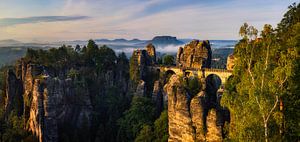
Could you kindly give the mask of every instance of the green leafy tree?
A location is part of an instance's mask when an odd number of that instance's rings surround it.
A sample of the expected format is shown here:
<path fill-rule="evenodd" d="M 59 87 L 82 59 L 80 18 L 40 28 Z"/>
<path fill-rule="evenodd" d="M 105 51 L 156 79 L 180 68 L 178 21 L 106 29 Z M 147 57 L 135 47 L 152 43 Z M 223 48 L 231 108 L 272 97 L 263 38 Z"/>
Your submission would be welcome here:
<path fill-rule="evenodd" d="M 201 88 L 201 85 L 198 79 L 199 78 L 194 77 L 190 77 L 189 79 L 188 77 L 187 84 L 187 88 L 191 94 L 192 96 L 196 96 L 197 94 L 197 92 L 198 94 Z"/>
<path fill-rule="evenodd" d="M 169 135 L 168 134 L 168 114 L 167 110 L 164 110 L 161 114 L 159 118 L 155 120 L 154 125 L 154 135 L 155 137 L 153 141 L 158 142 L 167 142 L 168 140 Z"/>
<path fill-rule="evenodd" d="M 264 139 L 266 142 L 270 139 L 269 132 L 269 128 L 271 127 L 269 124 L 270 120 L 274 118 L 273 115 L 275 112 L 278 105 L 279 97 L 278 89 L 271 89 L 272 86 L 276 86 L 275 79 L 273 72 L 276 65 L 276 50 L 278 47 L 275 36 L 272 29 L 269 25 L 265 25 L 264 31 L 261 33 L 265 36 L 260 41 L 256 39 L 257 33 L 255 28 L 251 26 L 247 27 L 245 23 L 241 28 L 240 33 L 243 38 L 237 45 L 235 51 L 235 56 L 237 59 L 235 71 L 233 73 L 235 77 L 242 78 L 236 85 L 236 93 L 225 95 L 223 101 L 229 101 L 228 105 L 230 105 L 233 113 L 239 113 L 234 119 L 236 124 L 234 129 L 237 129 L 243 131 L 239 134 L 235 134 L 237 139 L 243 139 L 250 137 L 259 141 L 263 139 L 262 134 L 264 135 Z M 246 118 L 242 116 L 251 110 L 256 110 L 251 113 L 251 116 Z M 265 131 L 259 131 L 261 126 Z M 233 96 L 236 99 L 231 100 Z"/>
<path fill-rule="evenodd" d="M 294 80 L 299 76 L 299 32 L 300 28 L 299 23 L 294 21 L 299 13 L 299 6 L 293 5 L 290 9 L 283 20 L 279 25 L 279 28 L 274 30 L 271 25 L 265 25 L 261 33 L 261 37 L 257 39 L 257 30 L 253 27 L 246 24 L 242 25 L 239 34 L 244 38 L 238 42 L 235 48 L 234 55 L 236 59 L 233 77 L 229 79 L 225 86 L 227 90 L 223 96 L 222 102 L 230 108 L 232 115 L 232 121 L 230 131 L 231 139 L 242 141 L 246 140 L 254 141 L 293 140 L 299 138 L 299 124 L 295 123 L 299 120 L 299 111 L 295 111 L 295 106 L 299 105 L 299 95 L 295 95 L 300 92 L 298 87 L 299 81 Z M 284 29 L 289 33 L 280 33 Z M 284 104 L 284 108 L 278 106 Z M 290 19 L 291 21 L 285 20 Z"/>
<path fill-rule="evenodd" d="M 133 54 L 130 59 L 130 64 L 129 62 L 130 68 L 129 70 L 130 74 L 130 80 L 131 80 L 133 84 L 133 88 L 135 88 L 135 87 L 140 79 L 141 79 L 140 71 L 140 67 L 139 66 L 137 57 Z"/>
<path fill-rule="evenodd" d="M 174 65 L 175 61 L 175 60 L 174 56 L 170 55 L 165 55 L 163 58 L 163 64 L 166 65 Z"/>
<path fill-rule="evenodd" d="M 124 116 L 118 121 L 119 129 L 118 140 L 121 141 L 132 141 L 137 137 L 139 133 L 143 128 L 144 125 L 150 125 L 154 121 L 155 111 L 154 105 L 151 99 L 145 97 L 135 96 L 134 96 L 132 100 L 131 106 L 129 110 L 125 111 Z M 147 127 L 147 129 L 143 131 L 147 131 L 149 130 Z"/>
<path fill-rule="evenodd" d="M 142 128 L 138 135 L 134 141 L 137 142 L 152 142 L 153 140 L 154 134 L 151 126 L 150 126 L 146 124 L 145 123 Z"/>

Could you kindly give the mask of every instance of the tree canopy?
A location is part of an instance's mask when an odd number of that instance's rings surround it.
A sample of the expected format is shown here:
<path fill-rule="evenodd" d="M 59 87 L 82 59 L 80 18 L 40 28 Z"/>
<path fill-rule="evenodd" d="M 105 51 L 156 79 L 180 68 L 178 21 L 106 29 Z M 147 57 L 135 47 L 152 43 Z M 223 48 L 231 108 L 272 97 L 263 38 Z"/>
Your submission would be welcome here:
<path fill-rule="evenodd" d="M 258 37 L 258 33 L 254 26 L 250 26 L 246 23 L 241 26 L 239 34 L 243 37 L 235 47 L 234 55 L 235 59 L 235 65 L 233 75 L 228 81 L 226 85 L 227 90 L 221 102 L 230 108 L 233 120 L 231 124 L 230 134 L 230 138 L 234 140 L 245 141 L 275 141 L 279 140 L 294 141 L 300 137 L 299 124 L 300 112 L 298 108 L 300 99 L 299 95 L 300 91 L 299 85 L 300 47 L 300 33 L 299 4 L 290 6 L 288 12 L 285 14 L 283 19 L 279 24 L 277 29 L 273 29 L 271 25 L 266 24 L 260 33 L 260 37 Z"/>

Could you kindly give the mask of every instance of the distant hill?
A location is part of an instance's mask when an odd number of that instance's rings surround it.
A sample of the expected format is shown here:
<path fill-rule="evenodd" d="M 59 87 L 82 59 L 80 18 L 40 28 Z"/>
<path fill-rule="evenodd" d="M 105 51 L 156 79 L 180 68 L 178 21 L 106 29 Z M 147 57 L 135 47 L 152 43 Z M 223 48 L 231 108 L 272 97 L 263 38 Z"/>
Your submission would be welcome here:
<path fill-rule="evenodd" d="M 151 43 L 155 46 L 159 46 L 174 45 L 181 45 L 185 43 L 179 40 L 175 37 L 169 36 L 157 36 L 155 37 L 151 40 L 146 43 Z"/>
<path fill-rule="evenodd" d="M 18 45 L 22 44 L 22 42 L 12 39 L 7 39 L 5 40 L 0 40 L 0 45 Z"/>
<path fill-rule="evenodd" d="M 144 40 L 135 39 L 129 40 L 122 38 L 118 39 L 114 39 L 112 40 L 106 39 L 98 39 L 94 40 L 97 42 L 95 43 L 102 44 L 115 44 L 113 45 L 117 44 L 121 45 L 122 44 L 128 45 L 129 44 L 141 44 L 147 42 Z"/>
<path fill-rule="evenodd" d="M 9 65 L 13 64 L 16 60 L 22 57 L 26 54 L 28 48 L 39 50 L 37 49 L 46 49 L 46 50 L 50 48 L 51 47 L 35 47 L 19 46 L 10 46 L 8 47 L 0 47 L 0 67 L 4 66 L 5 65 Z"/>

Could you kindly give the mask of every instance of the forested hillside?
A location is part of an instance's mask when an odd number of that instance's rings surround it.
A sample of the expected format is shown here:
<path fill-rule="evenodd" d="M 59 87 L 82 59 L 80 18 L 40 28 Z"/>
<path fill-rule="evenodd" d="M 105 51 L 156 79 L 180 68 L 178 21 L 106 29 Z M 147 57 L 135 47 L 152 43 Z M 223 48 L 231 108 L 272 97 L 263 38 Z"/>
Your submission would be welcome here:
<path fill-rule="evenodd" d="M 232 122 L 230 128 L 230 140 L 239 141 L 297 141 L 300 137 L 300 128 L 299 124 L 300 118 L 300 112 L 299 108 L 300 102 L 300 90 L 299 86 L 300 82 L 300 23 L 300 5 L 293 4 L 284 16 L 276 29 L 270 25 L 266 24 L 260 33 L 256 28 L 245 23 L 240 29 L 239 33 L 242 38 L 235 47 L 234 53 L 235 61 L 235 65 L 233 75 L 226 84 L 226 92 L 223 96 L 223 104 L 229 106 L 231 112 Z"/>

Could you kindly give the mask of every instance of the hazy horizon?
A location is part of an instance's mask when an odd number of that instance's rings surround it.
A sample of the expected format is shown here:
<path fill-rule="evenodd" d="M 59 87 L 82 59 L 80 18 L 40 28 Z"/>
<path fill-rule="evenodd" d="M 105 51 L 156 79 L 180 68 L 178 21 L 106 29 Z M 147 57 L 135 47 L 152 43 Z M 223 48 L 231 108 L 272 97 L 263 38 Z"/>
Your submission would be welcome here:
<path fill-rule="evenodd" d="M 200 2 L 196 0 L 188 0 L 184 1 L 176 0 L 130 0 L 126 1 L 116 0 L 42 0 L 44 1 L 29 0 L 25 1 L 21 0 L 4 0 L 0 2 L 0 40 L 12 39 L 24 42 L 47 42 L 76 40 L 99 39 L 103 38 L 110 39 L 116 39 L 120 38 L 131 39 L 150 39 L 155 36 L 162 35 L 168 35 L 175 36 L 179 39 L 201 39 L 234 40 L 239 39 L 238 34 L 239 28 L 245 21 L 259 29 L 265 24 L 270 24 L 275 27 L 280 21 L 288 6 L 296 1 L 290 0 L 268 0 L 262 1 L 256 0 L 252 1 L 222 0 L 218 0 L 213 2 L 206 0 Z"/>

